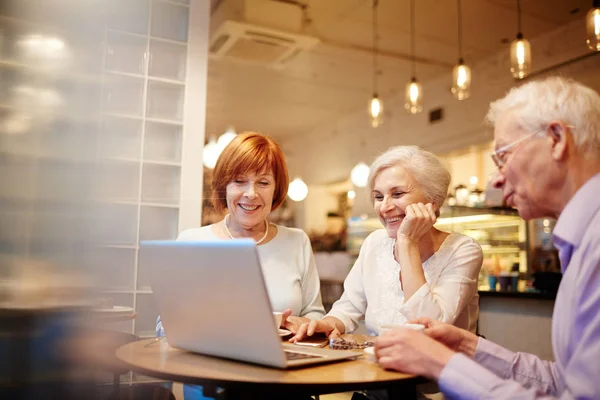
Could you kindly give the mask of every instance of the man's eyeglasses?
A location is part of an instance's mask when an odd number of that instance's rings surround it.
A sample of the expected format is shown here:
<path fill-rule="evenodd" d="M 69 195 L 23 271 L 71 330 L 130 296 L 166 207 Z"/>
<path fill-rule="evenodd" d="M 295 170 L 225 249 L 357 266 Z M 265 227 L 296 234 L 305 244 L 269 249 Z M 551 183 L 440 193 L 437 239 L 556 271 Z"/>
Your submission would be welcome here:
<path fill-rule="evenodd" d="M 498 169 L 501 169 L 506 163 L 506 157 L 509 153 L 510 149 L 514 148 L 515 146 L 528 139 L 540 133 L 545 131 L 545 129 L 541 129 L 530 134 L 524 136 L 519 139 L 496 150 L 490 155 Z"/>

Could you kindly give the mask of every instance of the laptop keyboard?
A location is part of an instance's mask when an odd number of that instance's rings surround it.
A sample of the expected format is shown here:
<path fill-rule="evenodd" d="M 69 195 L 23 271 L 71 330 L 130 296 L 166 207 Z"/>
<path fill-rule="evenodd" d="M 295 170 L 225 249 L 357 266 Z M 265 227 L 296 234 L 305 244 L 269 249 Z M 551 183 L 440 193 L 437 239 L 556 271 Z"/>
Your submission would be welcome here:
<path fill-rule="evenodd" d="M 319 355 L 315 355 L 311 354 L 301 353 L 285 350 L 284 351 L 284 352 L 288 361 L 296 360 L 309 359 L 322 358 L 325 356 Z"/>

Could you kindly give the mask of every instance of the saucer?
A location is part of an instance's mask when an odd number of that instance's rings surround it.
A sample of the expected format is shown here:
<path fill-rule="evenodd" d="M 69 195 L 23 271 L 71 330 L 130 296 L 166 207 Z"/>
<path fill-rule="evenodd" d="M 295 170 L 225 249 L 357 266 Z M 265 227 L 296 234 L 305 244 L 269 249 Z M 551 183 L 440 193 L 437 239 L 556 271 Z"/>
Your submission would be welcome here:
<path fill-rule="evenodd" d="M 286 329 L 278 329 L 278 333 L 280 337 L 285 337 L 293 334 L 292 333 L 292 332 Z"/>

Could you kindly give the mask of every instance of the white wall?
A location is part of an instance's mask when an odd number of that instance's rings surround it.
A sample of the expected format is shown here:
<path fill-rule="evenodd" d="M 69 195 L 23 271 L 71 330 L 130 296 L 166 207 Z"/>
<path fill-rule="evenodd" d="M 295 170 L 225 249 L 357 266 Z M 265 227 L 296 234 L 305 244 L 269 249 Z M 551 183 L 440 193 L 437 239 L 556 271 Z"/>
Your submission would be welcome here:
<path fill-rule="evenodd" d="M 203 187 L 203 167 L 202 152 L 205 136 L 206 95 L 207 85 L 208 35 L 209 27 L 210 5 L 209 0 L 191 0 L 190 6 L 189 35 L 186 72 L 187 77 L 184 107 L 184 123 L 182 143 L 182 165 L 186 165 L 181 171 L 179 226 L 179 231 L 200 226 L 201 222 Z"/>
<path fill-rule="evenodd" d="M 338 206 L 336 195 L 327 187 L 323 185 L 311 185 L 306 199 L 302 202 L 303 212 L 302 228 L 308 233 L 312 231 L 322 233 L 326 231 L 327 227 L 327 213 L 330 211 L 337 212 Z"/>
<path fill-rule="evenodd" d="M 454 152 L 442 154 L 438 154 L 451 175 L 450 191 L 460 184 L 469 186 L 470 178 L 475 175 L 478 179 L 477 187 L 483 190 L 490 179 L 496 168 L 490 156 L 494 147 L 491 141 L 476 146 L 472 146 L 459 152 Z"/>

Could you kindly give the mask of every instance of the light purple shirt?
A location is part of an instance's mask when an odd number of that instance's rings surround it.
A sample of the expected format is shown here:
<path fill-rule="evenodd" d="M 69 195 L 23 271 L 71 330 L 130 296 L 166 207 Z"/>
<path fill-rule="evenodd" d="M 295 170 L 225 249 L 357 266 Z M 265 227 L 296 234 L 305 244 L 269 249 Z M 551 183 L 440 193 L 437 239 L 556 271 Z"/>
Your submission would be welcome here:
<path fill-rule="evenodd" d="M 580 188 L 561 213 L 553 232 L 553 240 L 559 251 L 563 276 L 556 298 L 552 326 L 552 339 L 555 362 L 544 361 L 531 354 L 513 352 L 480 338 L 474 360 L 462 354 L 455 354 L 442 372 L 438 383 L 445 396 L 452 399 L 600 399 L 600 174 L 596 174 Z"/>

